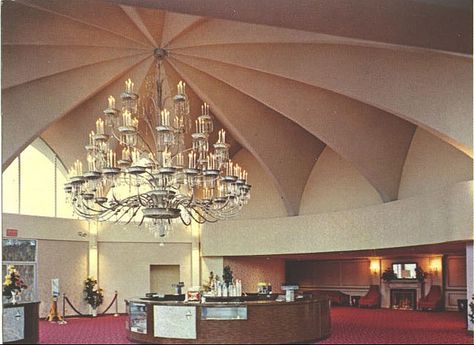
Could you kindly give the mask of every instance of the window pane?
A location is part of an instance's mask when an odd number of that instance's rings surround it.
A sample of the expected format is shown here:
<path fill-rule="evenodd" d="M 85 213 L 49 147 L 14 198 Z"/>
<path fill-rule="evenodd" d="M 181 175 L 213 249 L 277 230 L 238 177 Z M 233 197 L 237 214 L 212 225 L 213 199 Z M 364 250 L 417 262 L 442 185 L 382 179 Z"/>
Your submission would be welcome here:
<path fill-rule="evenodd" d="M 73 211 L 71 205 L 66 202 L 66 194 L 64 190 L 64 184 L 68 181 L 65 175 L 62 171 L 63 169 L 58 168 L 57 171 L 57 196 L 56 194 L 57 200 L 57 217 L 64 218 L 75 218 L 73 215 Z M 58 161 L 58 165 L 60 164 Z"/>
<path fill-rule="evenodd" d="M 16 158 L 8 167 L 3 173 L 2 176 L 3 212 L 8 213 L 18 213 L 19 198 L 18 181 L 18 158 Z"/>
<path fill-rule="evenodd" d="M 37 149 L 30 145 L 21 154 L 21 213 L 24 214 L 54 217 L 54 162 L 47 157 Z"/>
<path fill-rule="evenodd" d="M 2 258 L 3 261 L 21 261 L 36 262 L 36 241 L 34 240 L 3 239 Z"/>

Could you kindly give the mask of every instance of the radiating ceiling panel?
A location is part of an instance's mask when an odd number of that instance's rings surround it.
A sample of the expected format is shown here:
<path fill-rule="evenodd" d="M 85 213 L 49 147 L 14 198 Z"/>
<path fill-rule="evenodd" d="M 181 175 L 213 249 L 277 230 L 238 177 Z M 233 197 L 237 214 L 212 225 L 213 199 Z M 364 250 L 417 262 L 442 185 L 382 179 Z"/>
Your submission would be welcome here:
<path fill-rule="evenodd" d="M 162 40 L 162 46 L 165 47 L 171 42 L 179 36 L 186 32 L 195 25 L 203 20 L 201 17 L 180 14 L 167 12 L 164 19 L 164 26 Z"/>
<path fill-rule="evenodd" d="M 97 63 L 113 60 L 124 57 L 143 54 L 143 50 L 119 48 L 86 47 L 82 46 L 49 46 L 27 45 L 6 45 L 2 47 L 2 88 L 6 88 L 16 86 L 31 81 L 74 69 Z"/>
<path fill-rule="evenodd" d="M 142 84 L 143 80 L 153 61 L 154 60 L 150 57 L 129 70 L 122 71 L 111 79 L 111 83 L 103 88 L 91 97 L 85 100 L 76 107 L 68 112 L 44 131 L 41 136 L 51 147 L 61 159 L 68 169 L 77 158 L 81 160 L 86 167 L 86 151 L 84 147 L 87 144 L 88 136 L 91 130 L 95 130 L 95 123 L 98 118 L 103 116 L 103 111 L 108 105 L 107 100 L 108 96 L 112 95 L 116 98 L 117 106 L 120 106 L 120 95 L 124 90 L 125 86 L 124 82 L 129 78 L 132 79 L 137 87 Z M 116 154 L 120 158 L 120 152 Z"/>
<path fill-rule="evenodd" d="M 335 151 L 355 166 L 373 184 L 385 202 L 397 199 L 399 183 L 404 162 L 415 130 L 415 126 L 390 114 L 384 112 L 378 109 L 335 93 L 294 81 L 268 74 L 199 58 L 193 58 L 172 55 L 178 60 L 211 75 L 215 78 L 225 82 L 282 114 L 300 125 L 328 145 Z"/>
<path fill-rule="evenodd" d="M 161 46 L 165 12 L 163 11 L 145 8 L 137 8 L 136 9 L 142 19 L 143 22 L 146 26 L 151 34 L 154 38 L 157 44 L 157 46 Z"/>
<path fill-rule="evenodd" d="M 201 57 L 266 72 L 333 91 L 385 110 L 431 131 L 439 132 L 441 137 L 465 152 L 472 156 L 472 58 L 458 55 L 399 48 L 387 49 L 335 44 L 242 44 L 231 47 L 224 45 L 201 47 L 195 47 L 173 50 L 173 54 L 182 54 L 192 57 Z M 298 61 L 297 65 L 287 61 Z"/>
<path fill-rule="evenodd" d="M 317 158 L 324 147 L 323 143 L 295 123 L 287 119 L 276 112 L 224 83 L 217 80 L 206 74 L 180 62 L 175 59 L 171 58 L 169 60 L 172 64 L 202 99 L 209 103 L 222 123 L 238 141 L 256 157 L 270 176 L 274 178 L 275 183 L 285 203 L 289 215 L 297 215 L 302 194 L 308 177 Z"/>
<path fill-rule="evenodd" d="M 106 2 L 94 0 L 69 1 L 61 0 L 15 0 L 17 2 L 62 16 L 68 19 L 82 23 L 105 30 L 123 37 L 126 41 L 130 40 L 139 44 L 143 47 L 148 47 L 150 44 L 140 31 L 133 24 L 119 6 L 112 5 Z"/>
<path fill-rule="evenodd" d="M 230 21 L 214 19 L 208 19 L 205 22 L 180 36 L 167 46 L 169 50 L 198 46 L 226 45 L 230 45 L 246 43 L 320 43 L 324 42 L 361 44 L 361 41 L 342 37 L 333 36 L 317 33 L 300 31 L 291 29 L 278 28 L 262 25 L 241 23 Z"/>
<path fill-rule="evenodd" d="M 37 80 L 2 91 L 2 106 L 3 120 L 2 131 L 3 143 L 2 166 L 6 167 L 17 154 L 50 125 L 72 109 L 79 105 L 88 98 L 110 82 L 115 77 L 146 58 L 149 53 L 144 56 L 122 58 L 112 61 L 91 65 Z"/>
<path fill-rule="evenodd" d="M 122 9 L 133 23 L 146 38 L 153 47 L 157 47 L 158 45 L 155 38 L 153 36 L 144 22 L 137 9 L 133 7 L 125 6 L 121 6 Z"/>
<path fill-rule="evenodd" d="M 135 5 L 194 15 L 282 27 L 374 41 L 465 53 L 472 53 L 472 0 L 457 1 L 462 6 L 450 6 L 451 0 L 442 0 L 434 2 L 421 1 L 335 0 L 301 0 L 297 2 L 293 0 L 261 0 L 257 1 L 239 0 L 211 0 L 189 1 L 161 0 L 107 0 L 112 3 Z"/>
<path fill-rule="evenodd" d="M 27 6 L 22 5 L 16 2 L 9 1 L 2 3 L 2 45 L 7 44 L 20 45 L 18 44 L 41 45 L 92 46 L 109 47 L 130 48 L 151 50 L 144 45 L 105 30 L 72 20 L 66 17 L 58 15 Z"/>

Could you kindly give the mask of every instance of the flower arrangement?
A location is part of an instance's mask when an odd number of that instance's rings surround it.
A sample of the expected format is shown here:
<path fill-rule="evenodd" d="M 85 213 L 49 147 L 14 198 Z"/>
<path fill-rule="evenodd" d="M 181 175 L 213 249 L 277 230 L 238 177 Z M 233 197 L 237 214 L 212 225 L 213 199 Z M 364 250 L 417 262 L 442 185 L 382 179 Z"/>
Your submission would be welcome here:
<path fill-rule="evenodd" d="M 12 298 L 14 294 L 19 294 L 22 290 L 27 288 L 27 286 L 20 277 L 19 273 L 17 271 L 13 265 L 9 265 L 7 268 L 7 275 L 5 276 L 5 280 L 3 284 L 3 292 L 2 294 L 8 298 Z"/>
<path fill-rule="evenodd" d="M 389 282 L 392 280 L 398 279 L 397 278 L 397 276 L 392 268 L 388 267 L 383 273 L 382 276 L 382 280 L 385 282 Z"/>
<path fill-rule="evenodd" d="M 98 287 L 97 280 L 94 279 L 90 277 L 84 281 L 84 300 L 94 309 L 95 309 L 103 303 L 103 289 L 99 288 Z"/>
<path fill-rule="evenodd" d="M 423 283 L 426 278 L 427 278 L 428 274 L 426 271 L 425 273 L 421 267 L 417 267 L 415 270 L 416 274 L 416 279 L 421 283 Z"/>
<path fill-rule="evenodd" d="M 470 312 L 468 315 L 469 315 L 470 322 L 473 323 L 474 323 L 474 295 L 472 295 L 472 300 L 469 304 Z"/>

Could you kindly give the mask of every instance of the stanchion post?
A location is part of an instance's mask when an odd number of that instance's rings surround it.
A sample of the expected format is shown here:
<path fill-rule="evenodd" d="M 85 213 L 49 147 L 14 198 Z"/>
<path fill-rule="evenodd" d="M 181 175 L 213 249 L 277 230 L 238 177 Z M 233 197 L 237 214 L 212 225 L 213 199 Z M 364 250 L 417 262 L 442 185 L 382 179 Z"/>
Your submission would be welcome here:
<path fill-rule="evenodd" d="M 63 316 L 62 321 L 59 322 L 59 324 L 67 324 L 66 317 L 66 305 L 65 307 L 66 301 L 65 302 L 66 296 L 66 295 L 67 294 L 63 293 L 62 306 L 62 312 Z"/>
<path fill-rule="evenodd" d="M 115 312 L 114 317 L 118 317 L 119 316 L 118 311 L 118 293 L 119 292 L 115 291 Z"/>

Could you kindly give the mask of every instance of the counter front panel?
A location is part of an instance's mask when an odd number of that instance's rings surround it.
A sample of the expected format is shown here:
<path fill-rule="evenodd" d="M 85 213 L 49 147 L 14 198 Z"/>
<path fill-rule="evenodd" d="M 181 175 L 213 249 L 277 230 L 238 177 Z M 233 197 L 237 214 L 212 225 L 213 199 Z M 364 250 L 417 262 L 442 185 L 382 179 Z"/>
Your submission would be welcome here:
<path fill-rule="evenodd" d="M 329 305 L 329 300 L 325 298 L 320 298 L 291 302 L 260 301 L 256 302 L 206 303 L 163 302 L 141 301 L 127 301 L 129 313 L 129 320 L 143 320 L 144 313 L 133 305 L 145 305 L 146 315 L 146 325 L 139 326 L 140 332 L 133 328 L 132 321 L 127 325 L 128 339 L 134 342 L 147 343 L 205 343 L 209 344 L 228 343 L 283 343 L 312 342 L 329 336 L 331 325 Z"/>

